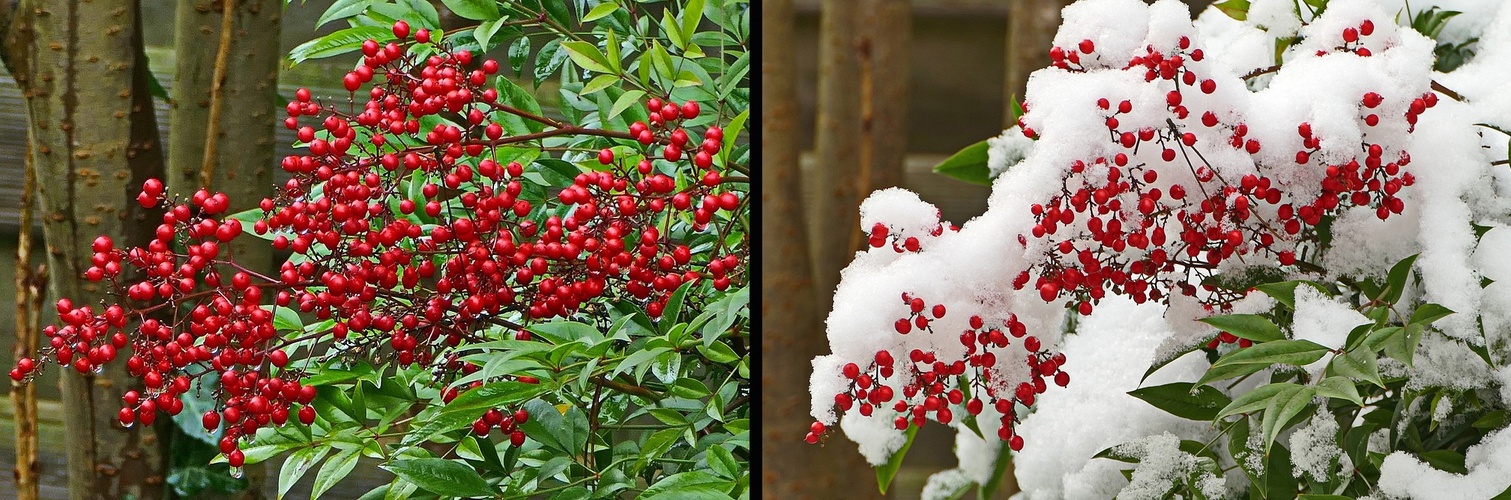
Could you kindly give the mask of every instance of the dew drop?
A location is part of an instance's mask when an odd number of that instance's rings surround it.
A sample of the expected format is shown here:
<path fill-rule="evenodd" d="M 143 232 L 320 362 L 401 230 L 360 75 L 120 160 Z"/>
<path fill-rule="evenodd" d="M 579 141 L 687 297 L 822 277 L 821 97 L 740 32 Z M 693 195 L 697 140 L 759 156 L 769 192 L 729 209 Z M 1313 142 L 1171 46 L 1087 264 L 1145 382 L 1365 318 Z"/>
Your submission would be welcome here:
<path fill-rule="evenodd" d="M 134 422 L 126 422 L 122 424 L 124 428 L 132 428 L 136 422 L 132 421 Z"/>
<path fill-rule="evenodd" d="M 230 469 L 230 477 L 237 479 L 241 479 L 244 475 L 243 468 L 239 467 L 234 467 Z"/>
<path fill-rule="evenodd" d="M 97 365 L 92 368 L 92 373 L 96 375 L 103 374 L 104 370 L 103 365 Z"/>

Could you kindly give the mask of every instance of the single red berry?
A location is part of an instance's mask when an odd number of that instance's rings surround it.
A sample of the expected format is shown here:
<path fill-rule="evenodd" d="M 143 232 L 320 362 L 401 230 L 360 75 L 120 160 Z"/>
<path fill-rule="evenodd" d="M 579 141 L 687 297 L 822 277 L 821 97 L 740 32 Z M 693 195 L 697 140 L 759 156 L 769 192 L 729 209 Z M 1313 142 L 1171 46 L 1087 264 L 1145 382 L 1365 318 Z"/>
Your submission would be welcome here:
<path fill-rule="evenodd" d="M 399 20 L 394 23 L 392 30 L 396 38 L 403 40 L 409 36 L 410 32 L 410 26 L 405 20 Z M 307 99 L 300 99 L 303 101 L 307 101 Z"/>
<path fill-rule="evenodd" d="M 1080 42 L 1078 47 L 1081 52 L 1085 54 L 1089 54 L 1093 52 L 1095 47 L 1094 43 L 1090 39 L 1085 39 Z"/>

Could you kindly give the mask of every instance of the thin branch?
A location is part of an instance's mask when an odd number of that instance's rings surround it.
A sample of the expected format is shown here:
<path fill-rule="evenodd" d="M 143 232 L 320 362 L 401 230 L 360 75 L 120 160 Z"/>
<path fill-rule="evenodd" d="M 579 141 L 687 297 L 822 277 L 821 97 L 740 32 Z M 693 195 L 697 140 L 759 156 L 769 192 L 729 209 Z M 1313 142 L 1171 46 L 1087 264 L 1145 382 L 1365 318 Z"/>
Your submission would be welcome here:
<path fill-rule="evenodd" d="M 223 108 L 224 94 L 223 89 L 225 82 L 233 30 L 234 0 L 222 0 L 222 18 L 219 45 L 216 56 L 210 100 L 210 106 L 201 172 L 201 187 L 207 190 L 211 187 L 216 159 L 218 137 L 220 130 L 220 116 Z"/>

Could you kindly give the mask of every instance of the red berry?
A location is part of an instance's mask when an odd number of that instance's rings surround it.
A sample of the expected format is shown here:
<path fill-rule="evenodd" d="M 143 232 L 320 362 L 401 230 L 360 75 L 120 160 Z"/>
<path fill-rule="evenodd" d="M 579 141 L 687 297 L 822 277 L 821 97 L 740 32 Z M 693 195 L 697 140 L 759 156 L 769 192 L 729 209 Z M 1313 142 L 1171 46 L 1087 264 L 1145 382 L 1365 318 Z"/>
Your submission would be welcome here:
<path fill-rule="evenodd" d="M 1080 42 L 1078 47 L 1081 52 L 1085 54 L 1089 54 L 1093 52 L 1095 47 L 1093 42 L 1089 39 L 1085 39 Z"/>
<path fill-rule="evenodd" d="M 410 26 L 405 20 L 397 20 L 393 26 L 393 32 L 396 38 L 403 40 L 409 36 L 410 32 Z M 307 101 L 307 99 L 301 99 L 301 101 Z"/>

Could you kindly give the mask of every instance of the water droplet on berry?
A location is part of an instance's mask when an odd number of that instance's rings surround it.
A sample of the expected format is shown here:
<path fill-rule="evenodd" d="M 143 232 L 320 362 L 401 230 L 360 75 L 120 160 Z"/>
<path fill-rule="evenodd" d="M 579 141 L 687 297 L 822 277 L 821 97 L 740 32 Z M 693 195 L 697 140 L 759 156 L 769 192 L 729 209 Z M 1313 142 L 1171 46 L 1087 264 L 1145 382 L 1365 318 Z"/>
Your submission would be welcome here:
<path fill-rule="evenodd" d="M 243 468 L 239 467 L 234 467 L 230 469 L 230 476 L 235 479 L 241 479 L 244 475 Z"/>

